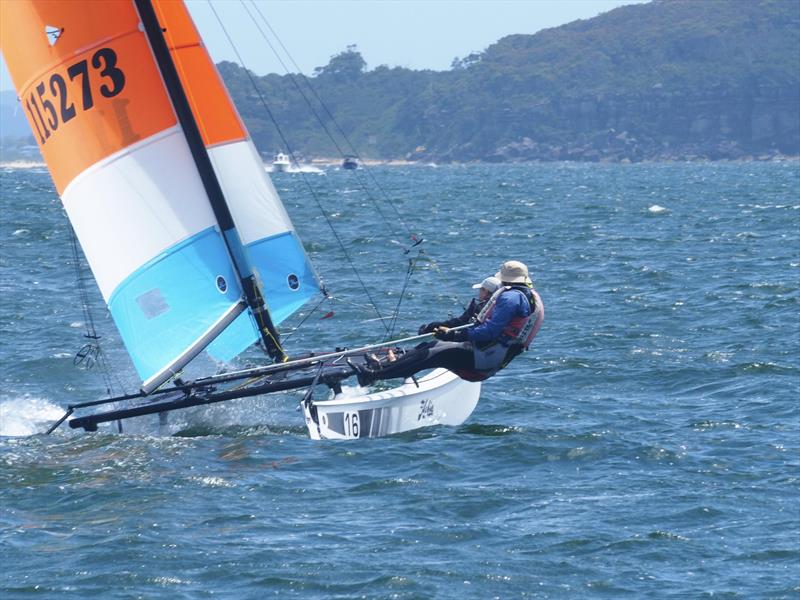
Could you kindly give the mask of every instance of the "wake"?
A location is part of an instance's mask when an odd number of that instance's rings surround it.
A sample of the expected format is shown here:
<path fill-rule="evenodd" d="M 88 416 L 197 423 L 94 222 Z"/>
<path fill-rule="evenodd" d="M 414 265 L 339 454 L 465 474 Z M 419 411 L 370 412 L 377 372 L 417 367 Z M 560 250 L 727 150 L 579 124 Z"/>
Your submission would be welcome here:
<path fill-rule="evenodd" d="M 21 397 L 10 399 L 0 399 L 0 436 L 9 437 L 24 437 L 45 433 L 50 426 L 63 415 L 64 409 L 45 399 L 32 397 Z"/>

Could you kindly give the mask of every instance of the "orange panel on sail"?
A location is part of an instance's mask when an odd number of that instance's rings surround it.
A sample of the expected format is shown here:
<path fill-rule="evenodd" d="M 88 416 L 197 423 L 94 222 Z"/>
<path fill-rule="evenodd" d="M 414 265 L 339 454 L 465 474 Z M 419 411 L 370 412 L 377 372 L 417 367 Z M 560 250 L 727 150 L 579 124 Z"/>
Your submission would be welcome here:
<path fill-rule="evenodd" d="M 0 35 L 3 53 L 21 102 L 59 193 L 81 172 L 130 145 L 178 124 L 145 35 L 139 27 L 140 19 L 132 1 L 100 2 L 89 0 L 32 0 L 28 2 L 0 2 L 2 13 Z"/>
<path fill-rule="evenodd" d="M 245 139 L 247 133 L 216 69 L 183 2 L 177 2 L 173 0 L 154 0 L 153 5 L 162 28 L 194 116 L 206 146 L 209 147 L 223 143 Z"/>

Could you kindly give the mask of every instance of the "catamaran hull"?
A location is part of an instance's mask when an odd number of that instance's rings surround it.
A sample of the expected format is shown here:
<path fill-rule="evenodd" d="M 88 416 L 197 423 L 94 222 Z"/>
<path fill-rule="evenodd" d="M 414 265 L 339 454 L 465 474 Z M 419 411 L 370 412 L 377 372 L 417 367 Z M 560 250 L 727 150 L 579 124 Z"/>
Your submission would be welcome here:
<path fill-rule="evenodd" d="M 301 403 L 311 439 L 353 439 L 378 437 L 405 432 L 437 424 L 456 426 L 462 424 L 471 414 L 478 403 L 481 384 L 464 381 L 451 372 L 444 369 L 437 369 L 418 380 L 418 386 L 410 379 L 399 387 L 362 396 L 349 397 L 339 394 L 331 400 Z"/>

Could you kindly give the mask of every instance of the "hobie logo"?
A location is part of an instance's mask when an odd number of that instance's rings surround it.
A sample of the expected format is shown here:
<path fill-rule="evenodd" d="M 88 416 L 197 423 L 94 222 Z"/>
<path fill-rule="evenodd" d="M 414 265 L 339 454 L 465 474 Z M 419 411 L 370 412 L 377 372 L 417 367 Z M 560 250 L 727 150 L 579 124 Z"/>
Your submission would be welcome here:
<path fill-rule="evenodd" d="M 45 28 L 45 33 L 47 37 L 49 43 L 52 47 L 56 43 L 64 31 L 65 29 L 48 25 Z"/>

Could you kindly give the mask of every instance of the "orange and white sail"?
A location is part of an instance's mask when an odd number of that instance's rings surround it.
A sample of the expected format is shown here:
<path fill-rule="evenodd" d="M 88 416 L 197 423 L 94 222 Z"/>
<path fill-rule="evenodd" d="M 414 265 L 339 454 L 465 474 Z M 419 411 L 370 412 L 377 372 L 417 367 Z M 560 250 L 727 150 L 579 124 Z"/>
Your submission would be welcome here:
<path fill-rule="evenodd" d="M 113 2 L 42 0 L 2 2 L 0 41 L 11 76 L 56 187 L 102 293 L 146 389 L 154 389 L 216 338 L 222 358 L 230 357 L 258 339 L 258 329 L 245 298 L 244 278 L 257 273 L 276 322 L 291 314 L 317 290 L 316 280 L 287 216 L 182 2 L 125 0 Z M 207 182 L 200 173 L 171 95 L 151 41 L 146 34 L 141 14 L 143 6 L 156 14 L 237 231 L 222 228 L 210 200 Z"/>

